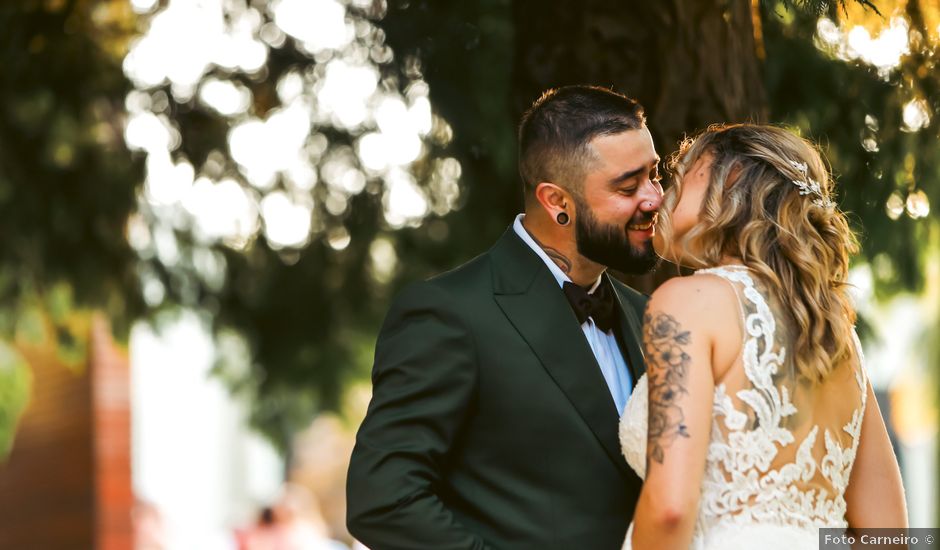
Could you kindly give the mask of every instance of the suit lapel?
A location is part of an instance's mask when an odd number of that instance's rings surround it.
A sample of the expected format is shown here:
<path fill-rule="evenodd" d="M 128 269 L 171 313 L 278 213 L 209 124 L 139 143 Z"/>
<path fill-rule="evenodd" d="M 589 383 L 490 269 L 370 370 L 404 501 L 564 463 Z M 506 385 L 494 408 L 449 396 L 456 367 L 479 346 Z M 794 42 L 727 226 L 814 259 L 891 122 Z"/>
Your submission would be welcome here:
<path fill-rule="evenodd" d="M 620 451 L 618 432 L 619 415 L 596 360 L 573 312 L 557 282 L 542 261 L 510 228 L 492 251 L 494 263 L 494 297 L 498 305 L 538 358 L 544 367 L 594 434 L 611 459 L 622 471 L 627 472 L 628 467 Z"/>
<path fill-rule="evenodd" d="M 628 301 L 615 281 L 609 281 L 615 290 L 615 294 L 620 313 L 619 326 L 621 341 L 626 348 L 627 357 L 632 380 L 632 385 L 634 388 L 639 378 L 645 371 L 645 360 L 642 348 L 642 323 L 635 310 Z M 610 278 L 609 274 L 603 276 Z"/>

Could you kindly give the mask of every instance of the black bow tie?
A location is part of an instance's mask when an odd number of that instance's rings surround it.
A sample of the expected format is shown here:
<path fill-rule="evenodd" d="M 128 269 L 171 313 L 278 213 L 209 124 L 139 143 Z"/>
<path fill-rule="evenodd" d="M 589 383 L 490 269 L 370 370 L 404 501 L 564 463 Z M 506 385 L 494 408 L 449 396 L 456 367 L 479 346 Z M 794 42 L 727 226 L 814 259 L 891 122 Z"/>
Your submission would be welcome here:
<path fill-rule="evenodd" d="M 579 285 L 566 281 L 563 285 L 563 290 L 578 320 L 582 324 L 590 317 L 601 330 L 606 332 L 615 326 L 616 312 L 614 302 L 614 297 L 608 283 L 603 280 L 592 295 Z"/>

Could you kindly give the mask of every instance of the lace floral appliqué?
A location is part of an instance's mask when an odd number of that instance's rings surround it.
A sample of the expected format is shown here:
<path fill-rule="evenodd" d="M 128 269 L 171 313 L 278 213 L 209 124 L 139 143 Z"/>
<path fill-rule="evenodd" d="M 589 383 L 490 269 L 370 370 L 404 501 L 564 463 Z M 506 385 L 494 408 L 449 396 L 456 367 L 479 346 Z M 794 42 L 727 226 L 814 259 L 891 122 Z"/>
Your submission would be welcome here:
<path fill-rule="evenodd" d="M 759 523 L 792 526 L 804 529 L 820 527 L 846 527 L 844 495 L 857 449 L 866 397 L 866 383 L 861 364 L 855 373 L 862 403 L 842 430 L 850 437 L 851 444 L 845 448 L 830 431 L 814 424 L 799 442 L 788 428 L 787 418 L 798 413 L 786 386 L 774 384 L 779 372 L 786 364 L 786 351 L 775 339 L 777 327 L 774 315 L 745 268 L 720 267 L 697 272 L 717 275 L 730 281 L 740 292 L 744 314 L 745 339 L 742 352 L 744 371 L 750 386 L 733 394 L 740 402 L 739 409 L 723 383 L 715 387 L 713 407 L 713 422 L 696 528 L 696 538 L 704 537 L 718 525 Z M 645 475 L 647 385 L 642 377 L 624 413 L 621 425 L 621 440 L 627 461 L 641 476 Z M 771 467 L 784 447 L 798 443 L 795 455 L 791 461 Z M 826 453 L 818 460 L 812 455 L 821 431 Z M 861 359 L 861 349 L 856 336 L 856 348 Z M 826 483 L 811 483 L 821 477 Z"/>

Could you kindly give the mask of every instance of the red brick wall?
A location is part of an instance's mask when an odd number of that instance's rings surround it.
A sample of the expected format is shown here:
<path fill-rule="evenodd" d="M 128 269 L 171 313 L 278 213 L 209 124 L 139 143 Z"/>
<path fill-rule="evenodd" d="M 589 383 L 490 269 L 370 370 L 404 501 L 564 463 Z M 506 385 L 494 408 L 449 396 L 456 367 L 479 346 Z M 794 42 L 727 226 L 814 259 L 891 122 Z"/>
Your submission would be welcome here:
<path fill-rule="evenodd" d="M 99 319 L 94 325 L 90 357 L 91 371 L 92 421 L 94 470 L 96 546 L 97 550 L 130 550 L 133 546 L 131 519 L 130 513 L 134 502 L 131 480 L 131 432 L 129 364 L 126 353 L 116 347 L 111 338 L 109 326 Z"/>
<path fill-rule="evenodd" d="M 129 375 L 127 357 L 113 344 L 105 322 L 97 321 L 94 325 L 88 365 L 80 372 L 61 364 L 52 351 L 44 349 L 21 349 L 33 368 L 34 382 L 31 400 L 21 420 L 11 454 L 0 466 L 0 548 L 50 550 L 128 550 L 132 549 L 130 513 L 131 509 Z"/>

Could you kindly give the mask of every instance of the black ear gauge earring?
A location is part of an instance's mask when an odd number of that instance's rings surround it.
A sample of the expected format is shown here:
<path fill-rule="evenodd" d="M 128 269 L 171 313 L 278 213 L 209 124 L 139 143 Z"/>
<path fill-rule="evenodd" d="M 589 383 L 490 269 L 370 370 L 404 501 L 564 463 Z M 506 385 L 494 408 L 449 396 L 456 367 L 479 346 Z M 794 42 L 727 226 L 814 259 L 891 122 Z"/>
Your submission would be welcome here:
<path fill-rule="evenodd" d="M 569 220 L 569 216 L 566 212 L 562 211 L 557 214 L 556 219 L 556 220 L 558 224 L 563 226 L 568 224 Z"/>

